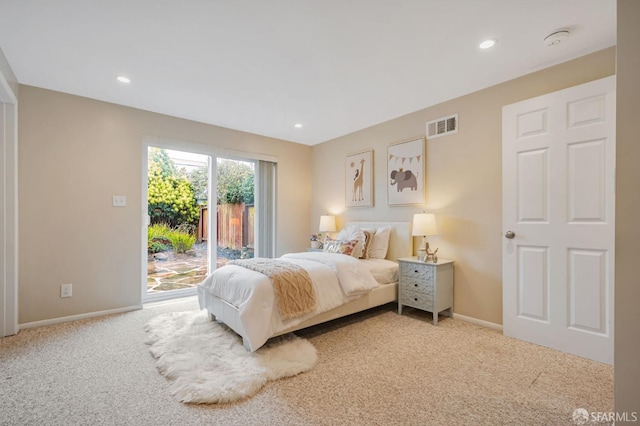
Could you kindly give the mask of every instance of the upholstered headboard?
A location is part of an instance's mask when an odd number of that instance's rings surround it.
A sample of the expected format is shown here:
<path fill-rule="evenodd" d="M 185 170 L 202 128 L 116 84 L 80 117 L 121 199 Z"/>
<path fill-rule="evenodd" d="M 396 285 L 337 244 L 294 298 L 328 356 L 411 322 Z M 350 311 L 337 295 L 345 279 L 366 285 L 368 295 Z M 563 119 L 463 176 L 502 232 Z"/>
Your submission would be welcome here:
<path fill-rule="evenodd" d="M 363 228 L 372 228 L 391 227 L 392 229 L 390 235 L 388 252 L 386 258 L 394 261 L 402 257 L 408 257 L 413 255 L 413 239 L 411 230 L 412 222 L 389 222 L 351 221 L 346 223 L 346 226 L 353 225 Z"/>

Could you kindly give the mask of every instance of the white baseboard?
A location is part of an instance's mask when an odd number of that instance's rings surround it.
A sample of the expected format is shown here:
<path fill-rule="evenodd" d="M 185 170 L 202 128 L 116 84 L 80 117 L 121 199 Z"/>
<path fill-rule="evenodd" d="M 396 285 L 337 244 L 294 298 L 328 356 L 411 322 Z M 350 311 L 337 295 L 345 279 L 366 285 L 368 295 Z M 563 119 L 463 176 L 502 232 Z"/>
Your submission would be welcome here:
<path fill-rule="evenodd" d="M 503 326 L 499 324 L 486 321 L 454 313 L 453 318 L 468 322 L 488 328 L 490 328 L 498 331 L 503 332 Z"/>
<path fill-rule="evenodd" d="M 127 312 L 142 309 L 143 305 L 132 306 L 108 310 L 93 312 L 75 315 L 51 319 L 19 324 L 19 329 L 24 329 L 44 326 L 73 321 L 95 317 Z"/>

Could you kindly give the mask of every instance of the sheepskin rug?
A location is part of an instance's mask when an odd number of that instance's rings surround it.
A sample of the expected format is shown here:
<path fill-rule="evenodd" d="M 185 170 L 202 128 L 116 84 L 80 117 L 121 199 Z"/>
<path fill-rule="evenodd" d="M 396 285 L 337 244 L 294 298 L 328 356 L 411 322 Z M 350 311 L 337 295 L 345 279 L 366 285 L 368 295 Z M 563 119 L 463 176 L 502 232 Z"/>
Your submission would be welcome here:
<path fill-rule="evenodd" d="M 145 326 L 148 336 L 146 343 L 150 345 L 150 351 L 155 359 L 159 372 L 169 380 L 171 393 L 180 401 L 186 403 L 220 403 L 236 401 L 255 395 L 268 381 L 293 376 L 312 369 L 317 362 L 317 351 L 311 343 L 292 334 L 272 339 L 264 346 L 253 353 L 249 352 L 243 347 L 241 338 L 227 327 L 209 319 L 207 312 L 203 311 L 164 313 L 153 318 Z"/>

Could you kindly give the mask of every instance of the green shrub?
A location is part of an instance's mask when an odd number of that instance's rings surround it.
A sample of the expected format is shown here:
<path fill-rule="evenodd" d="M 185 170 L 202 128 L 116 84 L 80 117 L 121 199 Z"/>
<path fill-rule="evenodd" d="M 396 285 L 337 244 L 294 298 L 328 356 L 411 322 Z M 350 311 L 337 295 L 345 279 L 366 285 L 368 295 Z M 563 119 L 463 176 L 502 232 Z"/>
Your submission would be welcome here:
<path fill-rule="evenodd" d="M 239 203 L 252 204 L 254 201 L 254 169 L 251 164 L 246 162 L 219 158 L 217 162 L 217 204 L 241 204 Z"/>
<path fill-rule="evenodd" d="M 148 226 L 148 253 L 156 253 L 173 249 L 177 253 L 184 253 L 192 248 L 196 241 L 196 237 L 193 233 L 194 226 L 183 224 L 175 228 L 171 228 L 167 223 L 158 223 Z"/>
<path fill-rule="evenodd" d="M 198 209 L 193 186 L 182 173 L 178 172 L 172 160 L 164 150 L 156 148 L 152 148 L 149 153 L 148 182 L 148 212 L 152 224 L 161 223 L 166 223 L 174 227 L 184 223 L 196 225 L 199 218 Z"/>
<path fill-rule="evenodd" d="M 148 253 L 156 253 L 169 250 L 171 249 L 171 242 L 168 237 L 168 236 L 172 231 L 168 225 L 164 223 L 159 223 L 148 226 Z"/>
<path fill-rule="evenodd" d="M 150 176 L 148 186 L 148 212 L 152 223 L 167 222 L 172 226 L 176 226 L 183 223 L 193 224 L 197 224 L 199 217 L 197 205 L 193 189 L 191 185 L 186 179 L 178 177 L 170 177 L 164 178 L 158 174 Z"/>
<path fill-rule="evenodd" d="M 170 242 L 166 243 L 160 240 L 156 239 L 155 239 L 148 243 L 148 253 L 157 253 L 166 251 L 171 250 L 172 246 L 171 246 Z"/>
<path fill-rule="evenodd" d="M 172 230 L 168 236 L 167 236 L 170 241 L 176 253 L 184 253 L 192 248 L 196 241 L 196 237 L 192 234 L 183 232 L 176 230 Z"/>
<path fill-rule="evenodd" d="M 148 226 L 148 240 L 151 240 L 156 237 L 165 237 L 172 231 L 168 224 L 164 223 L 156 223 Z"/>

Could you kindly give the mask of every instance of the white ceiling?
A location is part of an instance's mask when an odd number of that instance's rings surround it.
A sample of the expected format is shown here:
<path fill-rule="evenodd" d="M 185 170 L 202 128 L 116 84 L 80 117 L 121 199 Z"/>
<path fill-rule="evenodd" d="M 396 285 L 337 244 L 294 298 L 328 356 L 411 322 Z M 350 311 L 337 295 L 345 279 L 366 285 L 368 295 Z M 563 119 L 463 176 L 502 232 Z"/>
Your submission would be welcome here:
<path fill-rule="evenodd" d="M 616 0 L 209 0 L 0 0 L 0 45 L 20 83 L 83 96 L 239 130 L 310 145 L 316 144 L 616 44 Z M 555 29 L 570 28 L 571 37 L 558 46 L 546 47 L 542 40 Z M 477 47 L 480 41 L 490 37 L 499 39 L 495 47 L 485 52 Z M 118 74 L 132 78 L 127 86 L 114 80 Z M 305 125 L 300 130 L 293 127 L 296 122 Z"/>

